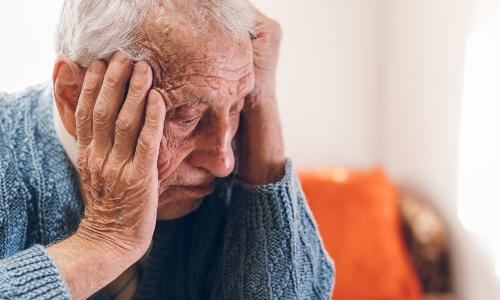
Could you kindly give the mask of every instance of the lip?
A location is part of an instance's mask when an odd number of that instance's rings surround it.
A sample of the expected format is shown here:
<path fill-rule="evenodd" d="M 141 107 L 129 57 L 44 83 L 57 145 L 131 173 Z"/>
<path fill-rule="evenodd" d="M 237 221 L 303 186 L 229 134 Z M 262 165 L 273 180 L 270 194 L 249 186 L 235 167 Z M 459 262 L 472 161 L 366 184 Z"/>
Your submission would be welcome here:
<path fill-rule="evenodd" d="M 214 188 L 214 181 L 212 181 L 206 184 L 197 185 L 187 186 L 179 186 L 193 193 L 203 195 L 207 195 L 213 192 Z"/>

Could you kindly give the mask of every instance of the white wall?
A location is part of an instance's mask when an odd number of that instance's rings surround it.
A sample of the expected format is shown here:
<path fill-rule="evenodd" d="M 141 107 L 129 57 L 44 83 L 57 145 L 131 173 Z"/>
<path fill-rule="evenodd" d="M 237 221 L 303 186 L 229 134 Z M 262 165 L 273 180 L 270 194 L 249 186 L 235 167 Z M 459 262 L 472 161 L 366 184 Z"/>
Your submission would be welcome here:
<path fill-rule="evenodd" d="M 53 64 L 55 57 L 53 43 L 53 33 L 55 25 L 57 21 L 62 0 L 39 1 L 33 0 L 0 0 L 0 57 L 2 61 L 2 65 L 0 69 L 0 91 L 14 92 L 22 89 L 27 86 L 37 84 L 51 79 Z"/>
<path fill-rule="evenodd" d="M 265 13 L 280 22 L 284 33 L 278 78 L 278 94 L 284 131 L 286 151 L 298 167 L 306 167 L 343 165 L 358 168 L 364 168 L 378 164 L 378 152 L 380 117 L 379 113 L 381 48 L 383 40 L 381 16 L 382 8 L 379 1 L 353 0 L 346 1 L 316 0 L 305 1 L 301 0 L 254 0 L 253 2 Z"/>
<path fill-rule="evenodd" d="M 453 268 L 456 290 L 461 299 L 480 300 L 500 299 L 500 280 L 494 275 L 495 259 L 493 249 L 488 249 L 485 243 L 474 233 L 466 231 L 458 219 L 458 185 L 460 128 L 466 42 L 472 28 L 472 20 L 478 16 L 474 15 L 478 1 L 454 0 L 432 0 L 408 1 L 386 0 L 385 28 L 388 42 L 384 45 L 384 79 L 382 102 L 382 162 L 392 179 L 402 186 L 417 192 L 432 201 L 445 218 L 450 230 Z"/>

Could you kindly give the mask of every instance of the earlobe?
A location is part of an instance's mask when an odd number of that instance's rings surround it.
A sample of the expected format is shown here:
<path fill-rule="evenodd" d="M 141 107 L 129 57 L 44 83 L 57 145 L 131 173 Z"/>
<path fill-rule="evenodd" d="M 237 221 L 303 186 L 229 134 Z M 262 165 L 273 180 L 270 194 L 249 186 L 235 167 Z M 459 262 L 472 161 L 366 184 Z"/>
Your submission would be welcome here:
<path fill-rule="evenodd" d="M 59 54 L 56 59 L 53 72 L 53 89 L 55 102 L 61 119 L 66 129 L 72 136 L 76 136 L 76 126 L 75 113 L 81 91 L 86 70 L 70 60 L 66 55 Z"/>

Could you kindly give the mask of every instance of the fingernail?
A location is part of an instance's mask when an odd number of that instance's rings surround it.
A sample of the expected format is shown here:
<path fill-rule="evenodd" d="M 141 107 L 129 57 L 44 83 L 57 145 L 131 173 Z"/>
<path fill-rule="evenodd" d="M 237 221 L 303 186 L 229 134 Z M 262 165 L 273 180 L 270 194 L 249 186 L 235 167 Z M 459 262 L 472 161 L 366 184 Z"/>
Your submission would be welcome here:
<path fill-rule="evenodd" d="M 123 53 L 124 52 L 118 51 L 114 54 L 113 59 L 113 61 L 117 62 L 121 64 L 125 63 L 127 60 L 127 56 Z"/>
<path fill-rule="evenodd" d="M 90 71 L 92 74 L 99 75 L 103 72 L 103 64 L 98 61 L 94 61 L 90 66 Z"/>

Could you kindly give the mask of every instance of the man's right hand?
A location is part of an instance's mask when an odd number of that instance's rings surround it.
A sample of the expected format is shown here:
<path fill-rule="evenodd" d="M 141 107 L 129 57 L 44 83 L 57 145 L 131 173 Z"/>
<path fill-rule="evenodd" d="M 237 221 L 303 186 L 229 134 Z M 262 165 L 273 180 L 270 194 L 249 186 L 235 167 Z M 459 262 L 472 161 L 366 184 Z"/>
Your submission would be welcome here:
<path fill-rule="evenodd" d="M 78 165 L 81 176 L 82 192 L 85 204 L 85 213 L 77 231 L 73 236 L 47 249 L 53 258 L 61 274 L 67 283 L 73 298 L 86 298 L 107 285 L 144 254 L 150 244 L 155 227 L 158 201 L 158 185 L 157 160 L 166 111 L 165 104 L 158 92 L 151 90 L 152 78 L 151 68 L 144 62 L 134 63 L 121 52 L 116 52 L 107 67 L 102 61 L 94 61 L 87 71 L 76 111 L 76 130 L 78 150 Z"/>
<path fill-rule="evenodd" d="M 100 61 L 93 62 L 85 78 L 76 113 L 76 130 L 78 150 L 78 166 L 80 171 L 82 192 L 85 203 L 85 213 L 77 233 L 90 241 L 108 243 L 112 249 L 122 250 L 128 254 L 142 256 L 149 246 L 155 226 L 158 200 L 158 185 L 157 162 L 159 147 L 163 131 L 163 124 L 165 117 L 165 105 L 158 92 L 150 89 L 152 82 L 152 70 L 145 62 L 139 62 L 134 65 L 122 52 L 116 52 L 107 69 L 104 63 Z M 145 111 L 144 125 L 141 130 L 141 121 Z M 129 85 L 128 94 L 125 88 Z"/>

